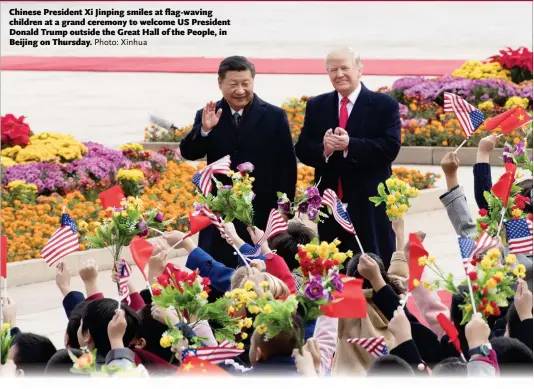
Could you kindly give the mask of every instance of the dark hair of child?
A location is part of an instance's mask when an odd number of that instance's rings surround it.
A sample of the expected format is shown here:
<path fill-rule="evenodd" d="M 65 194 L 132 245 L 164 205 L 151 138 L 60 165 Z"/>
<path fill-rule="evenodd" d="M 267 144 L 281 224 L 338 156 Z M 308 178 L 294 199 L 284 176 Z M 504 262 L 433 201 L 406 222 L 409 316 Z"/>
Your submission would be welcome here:
<path fill-rule="evenodd" d="M 68 347 L 76 349 L 80 348 L 77 335 L 78 330 L 81 324 L 82 317 L 84 312 L 87 305 L 86 301 L 80 303 L 72 310 L 67 326 L 66 333 L 68 337 Z"/>
<path fill-rule="evenodd" d="M 56 353 L 56 348 L 50 340 L 49 338 L 39 335 L 31 333 L 20 333 L 14 337 L 11 347 L 16 347 L 16 351 L 14 355 L 13 360 L 18 369 L 24 370 L 24 376 L 33 375 L 42 375 L 50 358 Z"/>
<path fill-rule="evenodd" d="M 62 349 L 58 351 L 51 357 L 46 366 L 45 375 L 52 376 L 68 376 L 72 374 L 69 370 L 73 367 L 73 363 L 68 353 L 67 349 Z M 79 357 L 84 354 L 80 349 L 69 348 L 72 353 L 77 357 Z"/>
<path fill-rule="evenodd" d="M 408 376 L 414 376 L 415 374 L 411 366 L 403 359 L 395 355 L 384 355 L 375 359 L 372 363 L 367 372 L 366 377 L 379 377 L 392 376 L 397 377 Z"/>
<path fill-rule="evenodd" d="M 283 258 L 291 271 L 299 267 L 299 264 L 295 257 L 298 251 L 298 246 L 310 243 L 317 235 L 314 231 L 303 224 L 298 222 L 288 222 L 288 228 L 286 232 L 277 235 L 269 240 L 268 244 L 271 249 L 276 251 L 276 254 Z"/>

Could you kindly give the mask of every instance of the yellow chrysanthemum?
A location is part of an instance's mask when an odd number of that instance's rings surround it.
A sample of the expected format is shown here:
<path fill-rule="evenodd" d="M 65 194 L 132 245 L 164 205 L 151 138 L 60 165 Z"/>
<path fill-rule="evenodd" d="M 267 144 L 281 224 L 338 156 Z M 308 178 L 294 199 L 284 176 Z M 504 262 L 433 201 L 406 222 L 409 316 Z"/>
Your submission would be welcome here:
<path fill-rule="evenodd" d="M 251 327 L 253 323 L 252 319 L 247 317 L 247 318 L 244 319 L 244 325 L 246 328 L 250 328 Z"/>
<path fill-rule="evenodd" d="M 253 282 L 249 280 L 247 280 L 244 285 L 244 289 L 247 291 L 248 291 L 252 290 L 255 286 L 254 282 Z"/>
<path fill-rule="evenodd" d="M 269 329 L 265 326 L 260 326 L 256 328 L 256 330 L 259 334 L 263 334 L 267 332 L 268 330 Z"/>
<path fill-rule="evenodd" d="M 418 259 L 418 265 L 421 266 L 425 266 L 427 262 L 427 256 L 423 256 Z"/>
<path fill-rule="evenodd" d="M 486 282 L 485 287 L 489 289 L 493 289 L 497 287 L 497 282 L 492 278 L 491 278 Z"/>
<path fill-rule="evenodd" d="M 491 259 L 487 256 L 485 256 L 481 262 L 480 261 L 481 267 L 485 270 L 486 270 L 492 267 L 492 263 Z"/>
<path fill-rule="evenodd" d="M 164 336 L 160 339 L 160 343 L 161 347 L 166 348 L 172 347 L 171 346 L 172 344 L 174 339 L 170 336 Z"/>
<path fill-rule="evenodd" d="M 508 254 L 506 258 L 506 263 L 508 264 L 512 264 L 516 263 L 517 259 L 518 258 L 514 255 L 516 254 Z"/>
<path fill-rule="evenodd" d="M 513 209 L 511 213 L 512 216 L 515 217 L 520 217 L 522 214 L 523 213 L 522 210 L 518 209 Z"/>
<path fill-rule="evenodd" d="M 262 281 L 260 285 L 261 285 L 261 287 L 265 289 L 269 288 L 269 282 L 267 281 Z"/>
<path fill-rule="evenodd" d="M 199 295 L 200 298 L 203 299 L 207 299 L 208 297 L 208 293 L 206 291 L 202 291 Z"/>
<path fill-rule="evenodd" d="M 520 106 L 524 108 L 528 108 L 529 100 L 528 98 L 522 98 L 519 96 L 513 96 L 509 98 L 508 99 L 505 104 L 504 109 L 507 110 L 511 109 L 517 106 Z"/>
<path fill-rule="evenodd" d="M 241 333 L 241 339 L 246 340 L 248 338 L 248 334 L 246 332 L 242 332 L 244 333 Z"/>
<path fill-rule="evenodd" d="M 244 344 L 240 342 L 239 344 L 238 342 L 237 348 L 241 350 L 244 348 Z"/>
<path fill-rule="evenodd" d="M 418 287 L 420 284 L 419 280 L 415 279 L 413 281 L 413 285 L 414 287 Z"/>
<path fill-rule="evenodd" d="M 263 309 L 263 312 L 267 314 L 272 313 L 272 308 L 270 304 L 266 304 Z"/>

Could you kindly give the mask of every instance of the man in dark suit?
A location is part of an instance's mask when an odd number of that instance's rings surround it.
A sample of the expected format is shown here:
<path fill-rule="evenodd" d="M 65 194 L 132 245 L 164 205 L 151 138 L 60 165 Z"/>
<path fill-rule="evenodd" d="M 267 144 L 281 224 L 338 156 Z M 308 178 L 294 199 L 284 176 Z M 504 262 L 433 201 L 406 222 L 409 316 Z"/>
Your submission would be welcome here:
<path fill-rule="evenodd" d="M 284 192 L 292 199 L 295 194 L 297 171 L 296 159 L 288 121 L 285 111 L 260 99 L 254 92 L 255 66 L 244 57 L 232 55 L 221 62 L 218 72 L 218 82 L 224 98 L 215 103 L 211 102 L 197 112 L 192 130 L 180 144 L 181 155 L 188 160 L 196 160 L 206 156 L 209 164 L 227 155 L 231 158 L 231 168 L 235 170 L 238 165 L 244 162 L 250 162 L 256 167 L 251 175 L 255 178 L 253 189 L 256 196 L 253 201 L 255 225 L 261 229 L 265 229 L 270 210 L 277 207 L 277 192 Z M 234 251 L 220 235 L 213 225 L 201 232 L 199 236 L 199 246 L 219 261 L 230 267 L 237 267 L 238 258 Z M 235 222 L 236 230 L 241 237 L 249 242 L 249 235 L 243 223 Z M 231 184 L 231 179 L 217 174 L 216 178 L 224 184 Z M 214 185 L 213 194 L 217 190 Z"/>
<path fill-rule="evenodd" d="M 400 135 L 401 127 L 398 102 L 387 95 L 370 91 L 360 81 L 363 67 L 358 54 L 346 48 L 334 51 L 327 56 L 326 67 L 335 91 L 317 96 L 307 101 L 304 125 L 295 148 L 296 154 L 300 161 L 315 168 L 315 180 L 320 183 L 319 188 L 321 192 L 328 188 L 337 192 L 340 199 L 347 205 L 347 209 L 365 251 L 374 253 L 380 256 L 387 268 L 395 248 L 395 236 L 383 204 L 377 208 L 369 201 L 369 197 L 377 195 L 377 185 L 389 178 L 392 173 L 391 164 L 395 159 L 400 149 Z M 319 235 L 322 240 L 330 241 L 337 238 L 342 242 L 341 248 L 360 252 L 355 238 L 340 227 L 332 216 L 319 225 Z"/>

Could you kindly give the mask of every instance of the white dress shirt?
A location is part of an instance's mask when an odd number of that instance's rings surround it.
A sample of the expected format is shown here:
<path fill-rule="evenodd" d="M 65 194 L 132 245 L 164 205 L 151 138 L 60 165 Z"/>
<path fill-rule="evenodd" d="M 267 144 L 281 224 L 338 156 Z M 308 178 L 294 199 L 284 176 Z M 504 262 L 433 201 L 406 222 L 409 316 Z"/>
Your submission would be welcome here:
<path fill-rule="evenodd" d="M 232 117 L 236 112 L 239 113 L 240 117 L 242 117 L 244 109 L 242 109 L 238 111 L 236 111 L 231 108 Z M 207 137 L 209 134 L 209 132 L 204 131 L 203 127 L 201 127 L 201 136 L 203 137 Z"/>
<path fill-rule="evenodd" d="M 347 108 L 349 118 L 350 117 L 352 110 L 357 99 L 360 93 L 362 88 L 360 83 L 356 89 L 348 96 L 349 101 L 346 106 Z M 344 97 L 338 91 L 338 116 L 339 118 L 341 108 L 342 106 L 342 102 L 341 102 Z M 344 150 L 343 154 L 345 158 L 348 154 L 348 150 Z M 333 153 L 330 154 L 326 156 L 325 154 L 326 160 L 328 163 L 328 159 Z"/>

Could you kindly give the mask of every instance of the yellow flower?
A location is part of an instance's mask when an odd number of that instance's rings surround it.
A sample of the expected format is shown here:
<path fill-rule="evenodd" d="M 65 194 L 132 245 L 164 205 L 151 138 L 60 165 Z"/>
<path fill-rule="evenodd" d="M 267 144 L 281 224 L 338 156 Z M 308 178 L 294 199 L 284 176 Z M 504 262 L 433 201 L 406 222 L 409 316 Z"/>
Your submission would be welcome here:
<path fill-rule="evenodd" d="M 427 256 L 423 256 L 418 259 L 418 265 L 421 266 L 425 266 L 427 262 Z"/>
<path fill-rule="evenodd" d="M 262 281 L 260 285 L 261 285 L 261 287 L 265 289 L 269 288 L 269 282 L 267 281 Z"/>
<path fill-rule="evenodd" d="M 121 216 L 125 217 L 129 216 L 128 215 L 127 211 L 124 210 L 121 212 Z"/>
<path fill-rule="evenodd" d="M 306 251 L 312 254 L 317 252 L 318 250 L 318 246 L 316 245 L 310 244 L 306 244 L 305 247 Z"/>
<path fill-rule="evenodd" d="M 492 267 L 492 263 L 491 259 L 486 256 L 485 256 L 483 260 L 480 263 L 483 269 L 486 270 Z"/>
<path fill-rule="evenodd" d="M 130 180 L 136 182 L 138 182 L 144 180 L 144 174 L 141 170 L 137 169 L 119 169 L 118 173 L 117 174 L 117 180 Z"/>
<path fill-rule="evenodd" d="M 430 256 L 429 258 L 428 256 L 428 263 L 433 264 L 435 263 L 435 257 Z"/>
<path fill-rule="evenodd" d="M 519 209 L 514 209 L 513 211 L 512 209 L 511 215 L 515 217 L 520 217 L 522 215 L 522 211 Z"/>
<path fill-rule="evenodd" d="M 393 186 L 394 184 L 394 180 L 390 178 L 386 180 L 386 186 L 389 188 Z"/>
<path fill-rule="evenodd" d="M 419 280 L 415 279 L 413 281 L 413 285 L 414 287 L 418 287 L 420 284 Z"/>
<path fill-rule="evenodd" d="M 174 339 L 170 336 L 164 336 L 160 339 L 160 343 L 161 347 L 165 348 L 169 348 L 172 344 Z"/>
<path fill-rule="evenodd" d="M 434 285 L 430 284 L 432 285 L 429 285 L 428 290 L 432 292 L 433 290 L 434 292 L 435 287 L 434 289 Z"/>
<path fill-rule="evenodd" d="M 251 305 L 253 306 L 249 306 L 248 309 L 250 313 L 255 314 L 259 313 L 261 310 L 261 308 L 260 307 L 256 305 Z"/>
<path fill-rule="evenodd" d="M 508 110 L 517 106 L 520 106 L 526 109 L 528 106 L 529 102 L 528 98 L 522 98 L 519 96 L 511 96 L 506 102 L 504 108 L 506 110 Z"/>
<path fill-rule="evenodd" d="M 265 326 L 260 326 L 256 328 L 256 330 L 259 334 L 263 334 L 267 332 L 268 330 L 269 329 Z"/>
<path fill-rule="evenodd" d="M 244 289 L 247 291 L 248 291 L 252 290 L 255 286 L 254 282 L 253 282 L 249 280 L 247 280 L 244 285 Z"/>
<path fill-rule="evenodd" d="M 510 266 L 505 266 L 504 268 L 505 272 L 509 273 L 511 270 Z"/>
<path fill-rule="evenodd" d="M 423 282 L 423 286 L 422 284 L 423 288 L 428 288 L 429 284 L 426 280 L 424 281 Z"/>
<path fill-rule="evenodd" d="M 509 264 L 514 264 L 517 260 L 516 256 L 513 254 L 508 254 L 506 258 L 506 263 Z"/>
<path fill-rule="evenodd" d="M 257 298 L 257 296 L 256 292 L 252 291 L 251 291 L 247 294 L 247 298 L 253 300 Z"/>
<path fill-rule="evenodd" d="M 272 313 L 272 308 L 270 304 L 266 304 L 263 309 L 263 312 L 267 314 Z"/>
<path fill-rule="evenodd" d="M 231 307 L 231 305 L 228 309 L 228 313 L 230 313 L 230 314 L 235 312 L 235 311 L 234 307 Z"/>
<path fill-rule="evenodd" d="M 231 176 L 235 173 L 231 170 L 229 172 L 228 170 L 227 176 L 229 177 L 233 177 Z"/>
<path fill-rule="evenodd" d="M 200 298 L 203 299 L 207 299 L 208 297 L 208 293 L 206 291 L 202 291 L 199 295 Z"/>
<path fill-rule="evenodd" d="M 251 327 L 253 323 L 252 319 L 247 317 L 247 318 L 244 319 L 244 325 L 246 328 L 250 328 Z"/>
<path fill-rule="evenodd" d="M 83 220 L 79 222 L 78 221 L 78 226 L 79 230 L 83 230 L 81 231 L 87 230 L 88 226 L 88 223 Z"/>
<path fill-rule="evenodd" d="M 248 334 L 246 332 L 242 332 L 244 333 L 241 333 L 241 337 L 244 341 L 245 340 L 248 338 Z"/>
<path fill-rule="evenodd" d="M 143 151 L 144 149 L 142 145 L 137 143 L 129 143 L 119 147 L 120 150 L 128 150 L 139 151 Z"/>
<path fill-rule="evenodd" d="M 115 217 L 119 217 L 121 215 L 120 212 L 115 212 L 114 215 Z"/>
<path fill-rule="evenodd" d="M 468 312 L 472 311 L 472 306 L 473 305 L 469 304 L 465 306 L 465 311 Z"/>
<path fill-rule="evenodd" d="M 482 102 L 478 105 L 478 109 L 484 111 L 493 111 L 495 107 L 493 102 L 491 100 L 487 100 L 487 101 Z"/>
<path fill-rule="evenodd" d="M 243 320 L 239 320 L 236 325 L 238 329 L 242 329 L 244 325 L 244 321 Z"/>
<path fill-rule="evenodd" d="M 346 254 L 348 258 L 352 258 L 353 256 L 353 252 L 350 250 L 346 252 Z"/>
<path fill-rule="evenodd" d="M 489 289 L 493 289 L 497 287 L 497 282 L 492 278 L 491 278 L 486 282 L 485 287 Z"/>
<path fill-rule="evenodd" d="M 230 298 L 230 292 L 226 291 L 228 292 L 225 292 L 224 297 L 226 298 Z"/>
<path fill-rule="evenodd" d="M 405 212 L 408 210 L 408 205 L 404 204 L 402 204 L 399 206 L 399 210 L 404 213 Z"/>
<path fill-rule="evenodd" d="M 394 204 L 396 200 L 396 197 L 394 195 L 390 194 L 389 196 L 388 194 L 387 200 L 387 204 L 390 205 Z"/>
<path fill-rule="evenodd" d="M 25 181 L 21 180 L 14 180 L 16 181 L 11 181 L 8 185 L 8 187 L 9 189 L 13 189 L 21 185 L 24 185 L 25 183 Z"/>
<path fill-rule="evenodd" d="M 522 264 L 518 264 L 520 265 L 517 265 L 516 269 L 517 269 L 519 273 L 525 273 L 526 271 L 526 267 Z"/>
<path fill-rule="evenodd" d="M 2 332 L 7 331 L 10 327 L 10 323 L 3 323 L 2 326 Z"/>
<path fill-rule="evenodd" d="M 487 312 L 491 314 L 493 314 L 494 311 L 492 306 L 489 304 L 487 304 L 484 310 L 486 311 L 484 312 Z"/>

